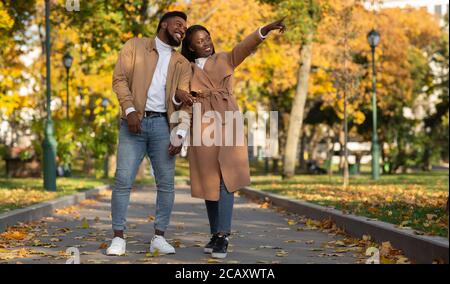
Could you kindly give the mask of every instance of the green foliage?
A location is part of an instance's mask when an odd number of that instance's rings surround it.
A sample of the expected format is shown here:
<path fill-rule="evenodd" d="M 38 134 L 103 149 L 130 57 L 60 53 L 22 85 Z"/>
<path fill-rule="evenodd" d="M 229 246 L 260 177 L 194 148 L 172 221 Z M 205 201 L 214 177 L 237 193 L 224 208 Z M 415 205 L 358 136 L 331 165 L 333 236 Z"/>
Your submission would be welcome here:
<path fill-rule="evenodd" d="M 92 63 L 105 58 L 110 54 L 111 50 L 120 50 L 123 43 L 131 37 L 154 36 L 156 32 L 157 25 L 161 16 L 175 0 L 163 0 L 159 1 L 149 0 L 144 1 L 140 0 L 125 1 L 113 0 L 102 0 L 100 1 L 85 1 L 81 10 L 75 13 L 64 13 L 64 7 L 60 6 L 59 14 L 67 25 L 75 29 L 79 32 L 80 42 L 90 45 L 94 52 L 83 61 L 83 63 Z"/>
<path fill-rule="evenodd" d="M 72 160 L 75 155 L 76 145 L 77 140 L 76 138 L 75 125 L 74 121 L 60 120 L 55 121 L 55 129 L 56 139 L 58 143 L 57 148 L 57 154 L 62 164 L 68 165 L 72 164 Z"/>
<path fill-rule="evenodd" d="M 0 178 L 0 213 L 2 213 L 34 204 L 53 199 L 63 196 L 73 194 L 77 192 L 84 191 L 99 186 L 112 183 L 112 179 L 85 178 L 74 177 L 72 178 L 57 178 L 57 191 L 55 192 L 46 191 L 43 187 L 42 180 L 41 178 Z"/>
<path fill-rule="evenodd" d="M 286 34 L 286 39 L 293 43 L 301 43 L 308 39 L 308 35 L 315 33 L 326 9 L 326 1 L 316 0 L 307 0 L 303 1 L 291 0 L 258 0 L 262 3 L 273 5 L 278 14 L 279 17 L 286 17 L 285 23 L 288 28 Z"/>

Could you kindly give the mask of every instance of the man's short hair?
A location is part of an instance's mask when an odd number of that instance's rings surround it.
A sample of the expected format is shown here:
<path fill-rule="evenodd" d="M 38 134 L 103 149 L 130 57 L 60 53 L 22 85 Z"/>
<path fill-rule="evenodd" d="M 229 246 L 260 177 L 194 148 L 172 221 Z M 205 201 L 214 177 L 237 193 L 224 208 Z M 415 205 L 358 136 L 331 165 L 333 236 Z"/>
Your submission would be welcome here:
<path fill-rule="evenodd" d="M 160 21 L 157 28 L 157 32 L 159 32 L 161 28 L 161 24 L 168 19 L 174 17 L 179 17 L 187 21 L 187 16 L 184 12 L 178 11 L 172 11 L 164 14 L 160 20 Z"/>

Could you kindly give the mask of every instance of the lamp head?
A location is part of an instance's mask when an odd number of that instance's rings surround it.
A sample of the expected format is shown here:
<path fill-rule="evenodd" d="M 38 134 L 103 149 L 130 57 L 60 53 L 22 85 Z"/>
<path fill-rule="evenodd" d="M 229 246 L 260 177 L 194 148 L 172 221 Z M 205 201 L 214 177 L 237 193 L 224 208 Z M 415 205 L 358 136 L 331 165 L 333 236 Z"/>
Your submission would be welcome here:
<path fill-rule="evenodd" d="M 109 100 L 107 98 L 103 98 L 101 103 L 102 107 L 106 108 L 107 107 L 109 106 Z"/>
<path fill-rule="evenodd" d="M 380 41 L 380 36 L 379 32 L 373 29 L 368 33 L 367 37 L 369 45 L 374 49 L 375 48 L 379 45 Z"/>
<path fill-rule="evenodd" d="M 68 53 L 66 53 L 63 58 L 63 63 L 66 69 L 70 69 L 73 62 L 73 57 Z"/>

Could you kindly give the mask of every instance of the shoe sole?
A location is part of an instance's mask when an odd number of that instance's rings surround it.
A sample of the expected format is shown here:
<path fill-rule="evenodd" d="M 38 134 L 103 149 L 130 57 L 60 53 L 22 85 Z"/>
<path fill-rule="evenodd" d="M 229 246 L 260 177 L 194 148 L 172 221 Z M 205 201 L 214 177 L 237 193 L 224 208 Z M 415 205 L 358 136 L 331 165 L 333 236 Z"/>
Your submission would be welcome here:
<path fill-rule="evenodd" d="M 126 252 L 122 253 L 106 253 L 107 256 L 122 256 L 126 254 Z"/>
<path fill-rule="evenodd" d="M 220 259 L 223 259 L 227 257 L 227 253 L 213 253 L 211 254 L 212 258 Z"/>
<path fill-rule="evenodd" d="M 204 248 L 204 253 L 207 254 L 211 254 L 213 250 L 210 248 Z"/>
<path fill-rule="evenodd" d="M 176 251 L 172 252 L 162 252 L 158 250 L 159 254 L 162 255 L 176 254 Z M 154 254 L 156 250 L 154 250 L 150 249 L 150 253 Z"/>

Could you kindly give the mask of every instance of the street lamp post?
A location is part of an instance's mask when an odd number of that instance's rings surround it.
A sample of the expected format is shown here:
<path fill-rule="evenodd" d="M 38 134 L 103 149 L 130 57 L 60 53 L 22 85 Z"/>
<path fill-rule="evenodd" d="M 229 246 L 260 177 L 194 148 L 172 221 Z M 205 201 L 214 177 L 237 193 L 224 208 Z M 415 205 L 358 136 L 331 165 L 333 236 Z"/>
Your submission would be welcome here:
<path fill-rule="evenodd" d="M 73 57 L 68 53 L 66 53 L 63 58 L 63 63 L 66 69 L 66 115 L 67 121 L 69 118 L 69 80 L 70 74 L 69 72 L 72 65 L 73 59 Z"/>
<path fill-rule="evenodd" d="M 372 29 L 368 34 L 367 38 L 372 52 L 372 71 L 373 75 L 372 90 L 372 110 L 373 118 L 372 141 L 372 145 L 371 149 L 372 155 L 372 177 L 374 180 L 378 180 L 380 175 L 379 154 L 379 148 L 377 130 L 377 107 L 376 86 L 377 80 L 376 76 L 377 76 L 376 70 L 375 59 L 375 50 L 380 42 L 380 35 L 378 31 Z"/>
<path fill-rule="evenodd" d="M 56 191 L 56 150 L 57 144 L 55 139 L 53 135 L 54 132 L 53 127 L 53 122 L 51 116 L 51 83 L 50 68 L 51 62 L 50 53 L 50 20 L 49 22 L 50 5 L 49 0 L 45 0 L 45 25 L 46 29 L 45 38 L 46 64 L 46 102 L 47 118 L 45 128 L 45 137 L 43 143 L 43 164 L 44 186 L 45 189 L 51 191 Z"/>

